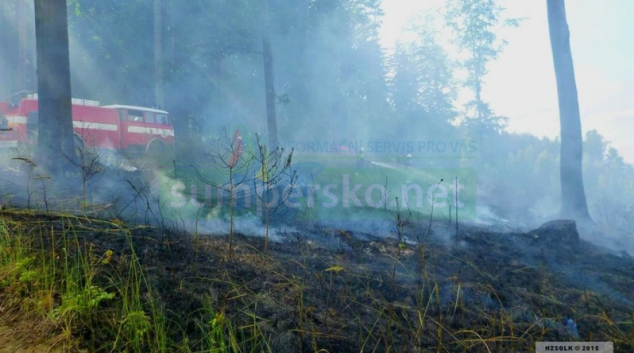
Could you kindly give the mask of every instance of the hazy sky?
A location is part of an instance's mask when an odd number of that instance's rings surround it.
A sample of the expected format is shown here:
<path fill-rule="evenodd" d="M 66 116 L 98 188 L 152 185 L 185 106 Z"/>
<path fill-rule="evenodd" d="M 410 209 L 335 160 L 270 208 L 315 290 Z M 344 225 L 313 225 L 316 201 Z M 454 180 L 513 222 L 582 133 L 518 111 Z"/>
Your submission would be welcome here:
<path fill-rule="evenodd" d="M 634 163 L 634 22 L 630 17 L 634 10 L 634 1 L 630 0 L 566 0 L 568 21 L 571 33 L 571 43 L 578 87 L 583 131 L 596 129 L 619 150 L 627 162 Z M 499 3 L 506 8 L 508 16 L 526 18 L 520 27 L 503 30 L 500 34 L 510 42 L 498 60 L 490 65 L 483 94 L 497 114 L 509 117 L 509 131 L 526 132 L 541 136 L 556 137 L 559 133 L 559 123 L 555 79 L 549 40 L 546 7 L 546 0 L 503 0 Z M 440 7 L 444 4 L 444 0 L 383 0 L 385 15 L 381 34 L 383 46 L 389 49 L 401 35 L 401 28 L 413 14 Z"/>

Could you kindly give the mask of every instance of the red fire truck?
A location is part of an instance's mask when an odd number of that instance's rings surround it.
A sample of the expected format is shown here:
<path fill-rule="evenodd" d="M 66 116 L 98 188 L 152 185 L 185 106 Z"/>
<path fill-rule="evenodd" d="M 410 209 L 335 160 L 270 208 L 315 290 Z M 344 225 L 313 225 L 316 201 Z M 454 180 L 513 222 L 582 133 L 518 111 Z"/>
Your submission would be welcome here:
<path fill-rule="evenodd" d="M 99 102 L 82 99 L 72 99 L 72 117 L 76 143 L 103 149 L 139 152 L 164 151 L 173 144 L 174 132 L 173 128 L 169 121 L 167 112 L 162 110 L 128 105 L 114 105 L 100 106 Z M 15 147 L 32 144 L 37 141 L 38 115 L 38 107 L 37 94 L 24 94 L 22 98 L 14 104 L 7 102 L 0 102 L 0 147 Z"/>

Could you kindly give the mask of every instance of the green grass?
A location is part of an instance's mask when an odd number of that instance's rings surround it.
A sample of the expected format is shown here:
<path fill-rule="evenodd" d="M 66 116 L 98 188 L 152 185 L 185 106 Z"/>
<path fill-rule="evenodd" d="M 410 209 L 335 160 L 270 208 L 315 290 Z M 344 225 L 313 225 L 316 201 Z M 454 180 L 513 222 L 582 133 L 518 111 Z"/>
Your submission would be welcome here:
<path fill-rule="evenodd" d="M 87 222 L 74 216 L 64 215 L 38 216 L 28 211 L 3 211 L 0 215 L 0 307 L 9 309 L 0 311 L 0 323 L 37 322 L 42 329 L 21 336 L 22 343 L 55 338 L 53 342 L 57 348 L 67 351 L 84 350 L 109 352 L 170 352 L 177 350 L 186 352 L 199 351 L 198 347 L 203 347 L 205 352 L 243 352 L 233 333 L 234 328 L 229 320 L 208 305 L 200 312 L 190 313 L 191 320 L 197 322 L 198 336 L 204 337 L 204 342 L 176 341 L 173 333 L 184 329 L 177 323 L 168 321 L 159 295 L 153 288 L 132 244 L 131 233 L 122 223 L 93 220 Z M 127 240 L 130 251 L 118 254 L 110 250 L 98 252 L 94 246 L 81 235 L 87 232 L 112 233 Z M 91 222 L 94 229 L 86 228 Z"/>
<path fill-rule="evenodd" d="M 382 242 L 361 242 L 343 230 L 324 229 L 323 238 L 331 236 L 352 249 L 319 249 L 313 241 L 302 240 L 287 246 L 276 244 L 265 254 L 263 239 L 237 238 L 232 260 L 227 255 L 227 239 L 164 234 L 160 229 L 145 227 L 130 228 L 117 220 L 106 221 L 71 215 L 0 209 L 0 337 L 3 327 L 15 327 L 21 334 L 10 337 L 22 346 L 41 341 L 62 351 L 131 352 L 422 352 L 527 352 L 539 341 L 551 341 L 563 338 L 556 324 L 573 314 L 581 326 L 581 340 L 611 340 L 623 352 L 634 347 L 634 335 L 631 310 L 600 294 L 566 285 L 546 266 L 530 266 L 518 261 L 504 264 L 508 255 L 494 248 L 501 241 L 488 234 L 466 252 L 429 243 L 403 244 L 395 238 Z M 408 228 L 426 229 L 427 223 L 424 219 Z M 499 265 L 504 265 L 508 272 L 500 274 Z"/>

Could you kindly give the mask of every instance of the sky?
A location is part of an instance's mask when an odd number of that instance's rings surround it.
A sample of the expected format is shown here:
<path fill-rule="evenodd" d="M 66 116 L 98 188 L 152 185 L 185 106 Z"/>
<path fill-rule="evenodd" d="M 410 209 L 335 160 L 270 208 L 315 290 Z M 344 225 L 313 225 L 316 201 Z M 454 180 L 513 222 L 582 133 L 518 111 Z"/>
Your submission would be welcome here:
<path fill-rule="evenodd" d="M 634 12 L 634 0 L 567 0 L 566 7 L 579 99 L 583 132 L 595 129 L 617 148 L 627 163 L 634 163 L 634 22 L 628 16 Z M 509 117 L 508 131 L 531 134 L 553 138 L 559 135 L 559 122 L 556 86 L 548 30 L 546 0 L 500 0 L 507 16 L 525 18 L 520 27 L 503 29 L 498 35 L 510 42 L 498 59 L 490 64 L 483 92 L 484 99 L 490 103 L 496 114 Z M 380 34 L 382 46 L 389 52 L 396 41 L 408 38 L 401 30 L 413 15 L 438 9 L 444 5 L 445 0 L 383 0 L 384 19 Z"/>

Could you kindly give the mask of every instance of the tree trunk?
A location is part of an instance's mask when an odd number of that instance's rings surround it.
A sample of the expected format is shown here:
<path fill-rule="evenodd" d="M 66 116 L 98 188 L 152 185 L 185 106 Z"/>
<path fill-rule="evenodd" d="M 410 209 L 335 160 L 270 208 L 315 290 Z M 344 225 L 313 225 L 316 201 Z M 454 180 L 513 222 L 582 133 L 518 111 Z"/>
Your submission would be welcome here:
<path fill-rule="evenodd" d="M 163 72 L 162 35 L 163 20 L 162 22 L 162 0 L 154 0 L 154 51 L 155 73 L 155 104 L 162 109 L 164 109 Z"/>
<path fill-rule="evenodd" d="M 14 4 L 10 5 L 6 3 L 4 5 L 0 5 L 0 11 L 4 11 L 5 15 L 0 17 L 0 28 L 6 29 L 0 32 L 0 44 L 3 48 L 3 60 L 0 60 L 0 76 L 2 79 L 0 82 L 0 101 L 17 92 L 16 91 L 16 80 L 15 73 L 17 65 L 18 53 L 18 46 L 15 33 L 11 26 L 11 20 L 10 15 L 14 16 L 16 22 L 19 20 L 17 8 L 18 4 L 16 0 Z"/>
<path fill-rule="evenodd" d="M 264 65 L 265 89 L 267 116 L 268 138 L 269 147 L 272 151 L 279 146 L 277 131 L 274 81 L 273 60 L 270 35 L 269 14 L 267 0 L 263 0 L 264 7 L 263 16 L 264 17 L 263 24 L 262 40 Z"/>
<path fill-rule="evenodd" d="M 59 160 L 60 153 L 69 158 L 74 158 L 74 145 L 71 109 L 71 93 L 67 9 L 65 0 L 35 0 L 36 43 L 37 55 L 37 70 L 39 103 L 38 149 L 41 157 L 48 161 L 50 166 L 54 166 Z"/>
<path fill-rule="evenodd" d="M 583 146 L 578 98 L 572 57 L 570 45 L 570 35 L 566 18 L 564 0 L 547 0 L 549 31 L 557 85 L 560 120 L 561 142 L 560 165 L 561 199 L 561 207 L 560 216 L 583 221 L 590 220 L 584 188 L 582 172 L 582 152 Z"/>
<path fill-rule="evenodd" d="M 26 52 L 27 42 L 26 15 L 26 8 L 25 0 L 17 0 L 17 14 L 19 39 L 18 60 L 18 75 L 16 88 L 17 86 L 17 92 L 26 90 L 26 66 L 27 56 Z"/>

